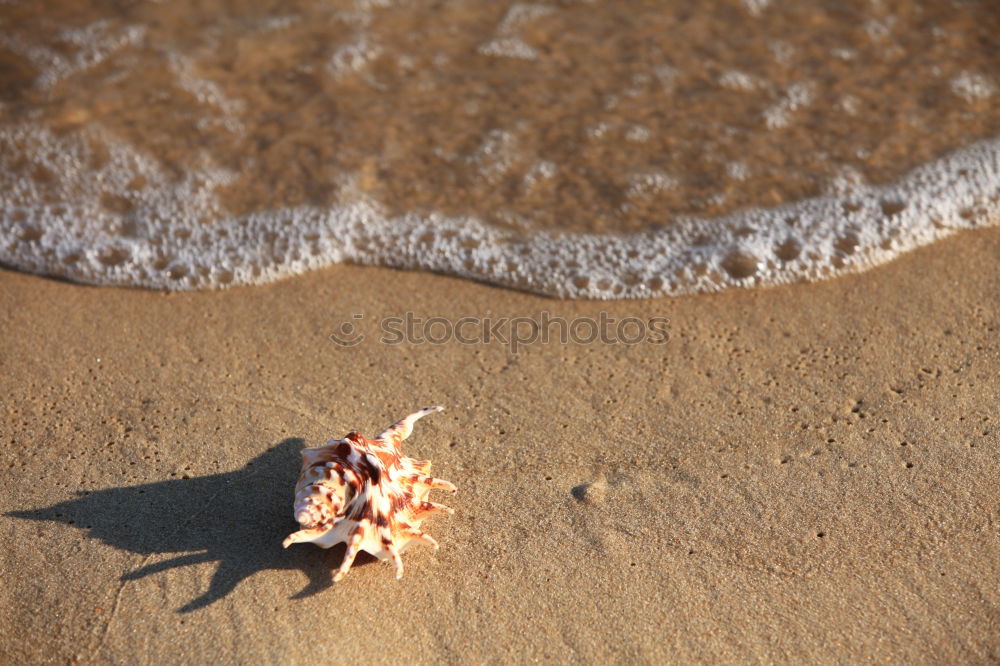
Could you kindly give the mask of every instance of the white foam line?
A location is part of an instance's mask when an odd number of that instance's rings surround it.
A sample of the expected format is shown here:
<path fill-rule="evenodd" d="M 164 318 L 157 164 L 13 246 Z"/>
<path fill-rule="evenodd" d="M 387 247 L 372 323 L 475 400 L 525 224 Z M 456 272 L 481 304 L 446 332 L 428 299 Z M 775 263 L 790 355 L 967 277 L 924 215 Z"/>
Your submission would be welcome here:
<path fill-rule="evenodd" d="M 847 191 L 777 207 L 751 209 L 716 218 L 680 218 L 658 231 L 619 235 L 543 231 L 520 233 L 494 228 L 473 217 L 415 214 L 389 218 L 376 205 L 362 201 L 329 208 L 297 207 L 223 219 L 211 190 L 230 176 L 223 173 L 194 173 L 179 184 L 160 174 L 154 162 L 127 147 L 108 145 L 111 158 L 100 173 L 72 166 L 88 164 L 84 141 L 71 145 L 44 130 L 34 129 L 0 135 L 0 155 L 12 141 L 44 163 L 47 154 L 61 161 L 49 171 L 65 175 L 54 195 L 24 176 L 0 189 L 0 262 L 18 270 L 65 277 L 82 283 L 178 290 L 261 284 L 339 263 L 352 263 L 434 271 L 562 298 L 617 299 L 674 295 L 810 281 L 865 270 L 963 229 L 1000 224 L 1000 139 L 980 142 L 917 169 L 892 186 L 856 186 Z M 114 213 L 99 206 L 102 191 L 132 198 L 128 213 Z M 136 173 L 142 173 L 147 185 L 136 193 L 125 187 Z"/>

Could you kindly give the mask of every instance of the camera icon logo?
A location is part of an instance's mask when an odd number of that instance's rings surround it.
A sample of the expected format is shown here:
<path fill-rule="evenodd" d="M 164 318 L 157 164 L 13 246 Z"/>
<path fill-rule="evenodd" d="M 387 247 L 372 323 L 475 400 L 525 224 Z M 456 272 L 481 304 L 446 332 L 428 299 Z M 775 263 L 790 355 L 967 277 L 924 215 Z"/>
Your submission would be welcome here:
<path fill-rule="evenodd" d="M 353 347 L 360 343 L 364 340 L 365 335 L 357 330 L 358 328 L 353 321 L 345 321 L 340 324 L 337 330 L 329 335 L 329 339 L 339 346 L 344 347 Z M 363 319 L 365 315 L 356 313 L 351 316 L 353 320 L 359 321 Z"/>

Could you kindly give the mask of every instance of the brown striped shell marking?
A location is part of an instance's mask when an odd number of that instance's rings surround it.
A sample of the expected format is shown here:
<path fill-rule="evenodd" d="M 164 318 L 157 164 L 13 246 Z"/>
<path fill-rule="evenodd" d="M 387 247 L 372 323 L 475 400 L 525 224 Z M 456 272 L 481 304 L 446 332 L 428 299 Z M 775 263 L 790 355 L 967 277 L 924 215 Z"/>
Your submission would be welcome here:
<path fill-rule="evenodd" d="M 410 435 L 414 421 L 444 408 L 435 406 L 425 408 L 406 417 L 371 440 L 353 431 L 343 439 L 329 441 L 325 446 L 303 449 L 302 468 L 296 487 L 294 515 L 301 528 L 283 541 L 285 549 L 292 544 L 310 542 L 325 549 L 344 541 L 347 548 L 341 564 L 333 579 L 338 582 L 349 570 L 358 552 L 364 550 L 380 559 L 393 561 L 397 580 L 402 576 L 403 567 L 400 555 L 414 542 L 422 542 L 437 549 L 437 541 L 419 529 L 420 523 L 432 513 L 439 511 L 454 513 L 451 508 L 427 500 L 430 489 L 442 489 L 455 493 L 457 489 L 450 482 L 430 477 L 430 462 L 415 460 L 401 455 L 401 442 Z"/>

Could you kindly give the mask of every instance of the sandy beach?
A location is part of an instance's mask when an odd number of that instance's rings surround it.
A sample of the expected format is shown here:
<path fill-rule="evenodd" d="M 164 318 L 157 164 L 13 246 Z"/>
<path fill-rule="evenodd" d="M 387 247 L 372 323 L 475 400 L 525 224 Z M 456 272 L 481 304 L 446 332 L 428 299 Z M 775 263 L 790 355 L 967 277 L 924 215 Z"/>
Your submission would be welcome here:
<path fill-rule="evenodd" d="M 557 301 L 436 275 L 343 265 L 265 286 L 217 292 L 170 293 L 87 287 L 11 272 L 0 273 L 4 334 L 0 343 L 2 514 L 0 661 L 7 663 L 524 663 L 993 663 L 1000 659 L 1000 450 L 998 446 L 1000 229 L 960 234 L 870 272 L 821 283 L 673 299 L 610 303 Z M 453 516 L 434 517 L 424 527 L 442 546 L 405 553 L 406 576 L 396 582 L 389 566 L 362 554 L 343 582 L 330 582 L 344 548 L 280 547 L 295 525 L 290 508 L 300 450 L 357 429 L 370 435 L 424 404 L 443 404 L 448 411 L 421 421 L 403 449 L 458 486 Z M 629 317 L 669 319 L 666 344 L 525 344 L 515 353 L 503 343 L 382 344 L 377 322 L 409 311 L 421 317 Z M 329 338 L 351 320 L 366 339 L 347 348 Z"/>
<path fill-rule="evenodd" d="M 1000 13 L 995 2 L 775 2 L 756 0 L 680 3 L 331 0 L 0 3 L 0 517 L 0 664 L 218 664 L 1000 664 L 1000 105 Z M 333 576 L 354 551 L 282 541 L 301 527 L 319 526 L 301 538 L 357 534 L 377 554 L 408 545 L 426 496 L 375 492 L 342 469 L 321 469 L 343 481 L 319 505 L 293 512 L 302 451 L 358 431 L 370 438 L 413 411 L 434 405 L 404 444 L 418 488 L 444 478 L 430 498 L 455 509 L 418 525 L 441 545 L 405 550 L 400 567 L 362 552 L 342 581 Z M 374 480 L 409 478 L 378 469 L 399 459 L 389 447 L 352 458 Z"/>

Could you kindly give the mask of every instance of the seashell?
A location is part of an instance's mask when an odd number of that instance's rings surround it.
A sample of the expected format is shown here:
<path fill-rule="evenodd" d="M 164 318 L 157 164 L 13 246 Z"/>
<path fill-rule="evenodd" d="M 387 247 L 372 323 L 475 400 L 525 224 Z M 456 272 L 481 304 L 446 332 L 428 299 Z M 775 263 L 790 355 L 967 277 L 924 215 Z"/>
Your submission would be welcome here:
<path fill-rule="evenodd" d="M 357 432 L 351 432 L 343 439 L 329 441 L 325 446 L 303 449 L 301 473 L 296 486 L 294 516 L 302 529 L 288 536 L 282 544 L 286 548 L 292 544 L 311 542 L 325 549 L 344 541 L 348 547 L 333 581 L 339 581 L 349 570 L 358 552 L 364 550 L 382 560 L 392 560 L 397 578 L 401 578 L 403 570 L 400 554 L 415 542 L 422 542 L 438 549 L 438 542 L 418 528 L 422 520 L 437 511 L 454 512 L 451 508 L 427 500 L 430 489 L 457 490 L 450 482 L 430 476 L 430 462 L 415 460 L 401 455 L 400 443 L 410 435 L 414 422 L 431 413 L 442 411 L 442 407 L 435 406 L 425 408 L 406 417 L 370 441 Z"/>

